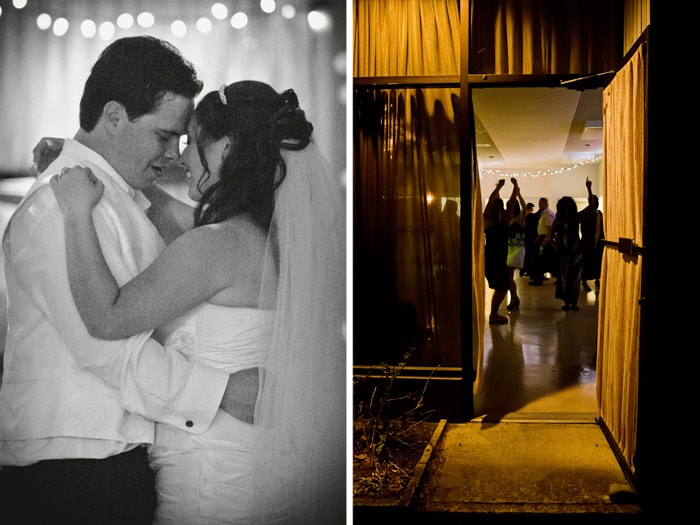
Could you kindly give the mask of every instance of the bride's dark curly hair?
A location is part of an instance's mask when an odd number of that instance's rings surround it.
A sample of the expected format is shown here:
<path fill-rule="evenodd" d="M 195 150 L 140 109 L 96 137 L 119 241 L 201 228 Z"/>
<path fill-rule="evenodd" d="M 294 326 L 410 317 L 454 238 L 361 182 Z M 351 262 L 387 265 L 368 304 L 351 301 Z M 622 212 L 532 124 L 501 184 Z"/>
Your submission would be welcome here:
<path fill-rule="evenodd" d="M 255 81 L 241 81 L 229 85 L 218 92 L 211 92 L 204 96 L 194 111 L 198 127 L 197 141 L 199 154 L 205 169 L 205 175 L 200 181 L 200 189 L 209 172 L 203 152 L 207 144 L 227 136 L 231 137 L 231 148 L 221 167 L 220 180 L 205 191 L 195 212 L 195 226 L 217 223 L 239 214 L 247 213 L 265 229 L 269 228 L 274 208 L 274 192 L 286 175 L 286 166 L 280 150 L 302 150 L 310 143 L 313 127 L 299 106 L 296 94 L 290 89 L 280 94 L 267 84 Z"/>

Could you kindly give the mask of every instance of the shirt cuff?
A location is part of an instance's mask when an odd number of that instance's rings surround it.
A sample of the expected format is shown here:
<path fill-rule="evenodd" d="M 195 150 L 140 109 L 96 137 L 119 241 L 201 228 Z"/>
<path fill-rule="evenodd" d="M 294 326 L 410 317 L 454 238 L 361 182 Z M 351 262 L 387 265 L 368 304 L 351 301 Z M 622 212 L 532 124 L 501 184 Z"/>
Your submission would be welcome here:
<path fill-rule="evenodd" d="M 178 404 L 178 409 L 171 424 L 181 429 L 194 434 L 201 434 L 209 428 L 220 405 L 229 379 L 229 373 L 200 364 L 195 363 L 191 375 Z"/>

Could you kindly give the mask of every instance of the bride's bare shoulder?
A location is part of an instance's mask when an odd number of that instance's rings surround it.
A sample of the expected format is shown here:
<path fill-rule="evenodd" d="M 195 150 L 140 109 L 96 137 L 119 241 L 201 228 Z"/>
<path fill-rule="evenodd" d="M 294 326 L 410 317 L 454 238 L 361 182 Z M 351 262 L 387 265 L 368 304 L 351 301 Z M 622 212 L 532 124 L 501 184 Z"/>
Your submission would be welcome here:
<path fill-rule="evenodd" d="M 245 260 L 254 261 L 263 256 L 267 241 L 267 233 L 255 222 L 244 216 L 238 216 L 219 223 L 196 227 L 183 234 L 177 241 L 183 247 L 199 255 L 220 258 L 237 261 Z"/>

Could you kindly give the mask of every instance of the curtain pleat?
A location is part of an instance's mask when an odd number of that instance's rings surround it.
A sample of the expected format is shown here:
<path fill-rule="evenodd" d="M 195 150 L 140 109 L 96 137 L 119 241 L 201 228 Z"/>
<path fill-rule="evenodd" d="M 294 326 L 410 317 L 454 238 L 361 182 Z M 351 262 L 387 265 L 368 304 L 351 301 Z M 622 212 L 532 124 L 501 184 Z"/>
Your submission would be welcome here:
<path fill-rule="evenodd" d="M 651 0 L 624 0 L 624 13 L 623 46 L 625 52 L 633 47 L 639 37 L 649 25 L 650 17 L 650 4 Z"/>
<path fill-rule="evenodd" d="M 636 448 L 638 388 L 640 300 L 643 257 L 623 254 L 607 246 L 604 254 L 602 273 L 605 277 L 600 293 L 598 318 L 597 393 L 601 417 L 618 445 L 629 467 L 634 472 L 634 456 Z M 646 172 L 644 148 L 646 123 L 646 80 L 644 46 L 641 46 L 629 62 L 618 72 L 603 94 L 603 106 L 605 155 L 603 177 L 604 202 L 622 204 L 605 208 L 605 222 L 606 238 L 612 242 L 621 238 L 632 239 L 635 244 L 643 246 L 644 183 Z"/>
<path fill-rule="evenodd" d="M 455 121 L 459 99 L 458 88 L 385 89 L 354 88 L 355 144 L 354 243 L 354 321 L 356 325 L 354 363 L 396 362 L 406 350 L 415 347 L 410 363 L 428 366 L 461 366 L 460 291 L 460 230 L 459 138 Z M 355 77 L 459 75 L 459 0 L 358 0 L 353 3 L 353 71 Z"/>
<path fill-rule="evenodd" d="M 354 5 L 355 19 L 353 45 L 353 76 L 358 77 L 444 75 L 458 75 L 460 70 L 459 0 L 355 0 Z"/>
<path fill-rule="evenodd" d="M 478 162 L 475 150 L 476 146 L 474 141 L 472 141 L 470 152 L 472 159 L 472 171 L 471 175 L 473 192 L 471 201 L 472 247 L 472 299 L 472 353 L 473 359 L 472 368 L 475 372 L 475 377 L 473 385 L 473 395 L 480 393 L 483 383 L 484 335 L 485 331 L 486 311 L 485 295 L 486 291 L 484 260 L 484 251 L 485 241 L 483 221 L 483 204 L 480 187 Z"/>
<path fill-rule="evenodd" d="M 613 69 L 619 56 L 616 39 L 616 13 L 609 8 L 609 2 L 605 0 L 571 0 L 564 2 L 560 0 L 474 0 L 474 13 L 479 22 L 472 25 L 470 73 L 511 74 L 592 74 Z"/>

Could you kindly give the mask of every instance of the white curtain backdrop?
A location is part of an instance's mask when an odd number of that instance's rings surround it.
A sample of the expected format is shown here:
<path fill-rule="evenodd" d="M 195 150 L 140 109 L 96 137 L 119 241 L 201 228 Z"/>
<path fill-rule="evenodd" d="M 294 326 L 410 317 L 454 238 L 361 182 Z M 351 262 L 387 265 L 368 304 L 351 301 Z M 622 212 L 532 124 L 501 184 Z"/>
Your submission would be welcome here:
<path fill-rule="evenodd" d="M 29 0 L 25 8 L 17 9 L 9 2 L 1 2 L 0 22 L 0 174 L 11 175 L 24 174 L 31 163 L 31 149 L 42 136 L 72 136 L 78 128 L 78 112 L 80 96 L 91 67 L 101 51 L 114 39 L 141 34 L 149 34 L 170 41 L 196 66 L 204 83 L 203 93 L 217 89 L 222 84 L 244 79 L 253 79 L 268 83 L 279 91 L 292 88 L 297 92 L 300 104 L 315 127 L 315 140 L 340 177 L 345 167 L 346 131 L 345 2 L 328 2 L 333 15 L 333 25 L 330 31 L 318 33 L 311 31 L 307 22 L 310 0 L 277 0 L 274 13 L 262 12 L 259 0 L 222 1 L 229 8 L 226 19 L 218 20 L 212 16 L 211 7 L 216 1 L 184 0 L 165 2 L 161 0 Z M 110 21 L 116 29 L 112 39 L 104 40 L 98 35 L 88 39 L 81 34 L 80 22 L 89 18 L 99 25 Z M 146 30 L 135 23 L 130 29 L 121 29 L 115 25 L 120 14 L 128 13 L 135 17 L 145 10 L 155 15 L 155 24 Z M 49 13 L 53 19 L 64 16 L 70 24 L 66 34 L 57 37 L 51 29 L 42 32 L 35 21 L 40 13 Z M 234 29 L 229 22 L 236 11 L 247 13 L 248 25 L 241 29 Z M 210 34 L 202 34 L 195 27 L 195 20 L 207 16 L 214 26 Z M 188 24 L 185 37 L 175 37 L 169 27 L 176 19 Z M 297 15 L 292 19 L 283 18 L 281 10 L 286 3 L 296 7 Z"/>

